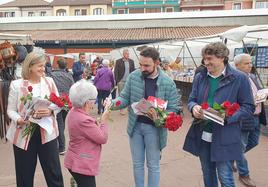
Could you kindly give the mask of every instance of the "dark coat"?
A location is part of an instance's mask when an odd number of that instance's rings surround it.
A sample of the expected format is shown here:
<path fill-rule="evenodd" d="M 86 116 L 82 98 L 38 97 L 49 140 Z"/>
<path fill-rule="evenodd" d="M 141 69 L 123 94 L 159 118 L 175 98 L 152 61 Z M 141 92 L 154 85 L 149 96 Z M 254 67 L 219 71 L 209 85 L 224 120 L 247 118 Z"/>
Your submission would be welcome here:
<path fill-rule="evenodd" d="M 267 122 L 265 108 L 263 101 L 261 104 L 262 110 L 261 108 L 261 113 L 259 115 L 259 120 L 260 124 L 262 124 L 266 126 L 267 124 Z M 256 76 L 252 74 L 250 74 L 250 77 L 251 79 L 255 84 L 258 90 L 262 89 L 258 81 L 257 80 Z"/>
<path fill-rule="evenodd" d="M 84 64 L 80 63 L 80 61 L 74 63 L 72 68 L 73 74 L 73 78 L 75 82 L 76 82 L 82 79 L 82 75 L 84 72 L 84 68 L 85 68 Z"/>
<path fill-rule="evenodd" d="M 232 103 L 236 102 L 240 105 L 240 109 L 232 116 L 227 119 L 225 125 L 223 126 L 213 122 L 212 132 L 211 155 L 211 161 L 219 161 L 240 160 L 242 156 L 241 135 L 241 122 L 244 118 L 248 118 L 248 116 L 252 116 L 255 109 L 253 98 L 250 85 L 248 78 L 245 74 L 234 69 L 228 65 L 226 65 L 226 72 L 224 77 L 220 80 L 219 84 L 219 88 L 215 91 L 214 101 L 220 104 L 225 101 L 229 101 Z M 189 97 L 188 103 L 188 107 L 191 112 L 192 108 L 196 105 L 201 105 L 202 103 L 207 101 L 209 87 L 207 71 L 205 68 L 204 70 L 196 75 L 194 79 L 191 93 Z M 199 157 L 200 150 L 200 146 L 203 129 L 203 124 L 193 123 L 190 128 L 188 132 L 185 140 L 183 149 Z"/>
<path fill-rule="evenodd" d="M 114 72 L 116 84 L 119 82 L 120 82 L 124 75 L 125 71 L 125 67 L 123 58 L 119 58 L 121 59 L 116 60 L 115 69 L 114 67 Z M 129 65 L 129 73 L 130 73 L 135 70 L 135 68 L 134 61 L 132 59 L 128 59 Z"/>

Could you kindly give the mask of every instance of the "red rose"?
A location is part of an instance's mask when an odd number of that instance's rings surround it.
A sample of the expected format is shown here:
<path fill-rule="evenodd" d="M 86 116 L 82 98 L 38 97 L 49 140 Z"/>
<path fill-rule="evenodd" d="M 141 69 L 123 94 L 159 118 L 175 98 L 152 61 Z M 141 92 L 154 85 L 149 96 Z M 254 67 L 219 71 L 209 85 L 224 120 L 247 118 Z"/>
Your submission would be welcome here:
<path fill-rule="evenodd" d="M 115 104 L 116 107 L 119 107 L 121 105 L 121 101 L 119 99 Z"/>
<path fill-rule="evenodd" d="M 171 131 L 175 131 L 181 127 L 183 122 L 182 117 L 179 115 L 174 114 L 176 113 L 171 112 L 166 119 L 164 127 Z"/>
<path fill-rule="evenodd" d="M 233 103 L 232 105 L 232 109 L 233 107 L 236 111 L 240 109 L 240 105 L 237 103 Z"/>
<path fill-rule="evenodd" d="M 58 99 L 58 97 L 55 93 L 51 93 L 49 99 L 52 103 L 56 103 Z"/>
<path fill-rule="evenodd" d="M 205 102 L 201 104 L 201 108 L 205 110 L 209 108 L 209 104 L 206 102 Z"/>
<path fill-rule="evenodd" d="M 229 109 L 232 105 L 229 101 L 225 101 L 222 105 L 223 108 L 225 109 Z"/>
<path fill-rule="evenodd" d="M 32 86 L 28 86 L 28 91 L 31 92 L 32 92 L 33 88 Z"/>
<path fill-rule="evenodd" d="M 71 109 L 72 107 L 72 103 L 70 101 L 68 104 L 68 108 Z"/>

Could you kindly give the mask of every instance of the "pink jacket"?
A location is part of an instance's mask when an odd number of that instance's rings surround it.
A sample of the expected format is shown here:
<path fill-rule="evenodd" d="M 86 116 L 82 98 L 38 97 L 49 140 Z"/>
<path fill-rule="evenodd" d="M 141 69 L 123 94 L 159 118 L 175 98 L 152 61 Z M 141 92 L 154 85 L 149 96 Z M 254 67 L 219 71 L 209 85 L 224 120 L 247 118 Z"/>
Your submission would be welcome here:
<path fill-rule="evenodd" d="M 107 124 L 96 125 L 96 120 L 88 115 L 85 111 L 79 108 L 73 108 L 69 113 L 66 120 L 68 127 L 69 135 L 70 139 L 68 148 L 67 153 L 65 157 L 64 163 L 65 167 L 76 173 L 93 176 L 97 175 L 99 170 L 99 166 L 101 150 L 101 144 L 106 144 L 108 137 L 108 128 Z"/>

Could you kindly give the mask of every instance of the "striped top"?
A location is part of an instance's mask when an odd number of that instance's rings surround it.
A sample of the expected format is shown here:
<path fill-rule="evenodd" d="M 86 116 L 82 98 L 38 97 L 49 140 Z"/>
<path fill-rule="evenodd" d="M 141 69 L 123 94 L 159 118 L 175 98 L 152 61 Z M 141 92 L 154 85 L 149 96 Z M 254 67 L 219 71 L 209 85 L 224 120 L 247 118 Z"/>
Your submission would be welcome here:
<path fill-rule="evenodd" d="M 11 124 L 7 132 L 6 136 L 9 141 L 18 147 L 22 149 L 27 150 L 30 139 L 30 137 L 28 136 L 23 137 L 23 132 L 26 127 L 26 124 L 19 129 L 16 122 L 19 118 L 23 118 L 25 114 L 24 103 L 19 99 L 23 96 L 26 96 L 28 93 L 28 87 L 30 84 L 28 80 L 19 79 L 11 82 L 9 94 L 8 103 L 7 113 L 11 120 Z M 46 77 L 42 77 L 40 83 L 40 95 L 43 99 L 46 95 L 49 96 L 53 91 L 58 96 L 58 91 L 52 78 Z M 42 145 L 58 137 L 58 128 L 56 120 L 56 115 L 57 111 L 54 111 L 53 115 L 49 116 L 53 119 L 52 120 L 53 130 L 52 134 L 48 134 L 43 128 L 40 128 Z"/>

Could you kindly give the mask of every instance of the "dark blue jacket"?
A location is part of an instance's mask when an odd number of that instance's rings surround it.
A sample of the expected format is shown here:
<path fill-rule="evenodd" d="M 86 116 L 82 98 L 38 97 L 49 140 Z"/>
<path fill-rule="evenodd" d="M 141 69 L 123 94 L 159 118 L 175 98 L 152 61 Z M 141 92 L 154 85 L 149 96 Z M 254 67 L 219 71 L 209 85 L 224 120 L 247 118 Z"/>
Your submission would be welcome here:
<path fill-rule="evenodd" d="M 228 118 L 224 126 L 220 125 L 216 123 L 213 123 L 212 137 L 211 150 L 211 161 L 219 161 L 240 160 L 242 155 L 241 136 L 241 126 L 242 120 L 248 118 L 248 116 L 252 116 L 255 109 L 252 93 L 249 81 L 245 74 L 234 69 L 227 64 L 226 69 L 225 76 L 220 80 L 218 89 L 216 91 L 214 97 L 214 101 L 220 104 L 225 101 L 229 101 L 232 103 L 236 102 L 240 105 L 240 109 L 232 116 Z M 188 100 L 188 107 L 191 112 L 192 108 L 196 105 L 201 105 L 202 103 L 207 101 L 209 86 L 208 80 L 207 69 L 205 69 L 196 75 L 194 79 L 193 84 L 192 90 Z M 183 149 L 199 157 L 201 139 L 203 128 L 202 130 L 203 124 L 193 123 L 190 128 L 188 132 L 185 140 Z"/>
<path fill-rule="evenodd" d="M 73 76 L 74 81 L 76 82 L 82 79 L 82 75 L 84 71 L 84 64 L 83 64 L 78 61 L 79 62 L 76 62 L 74 63 L 72 68 Z"/>

